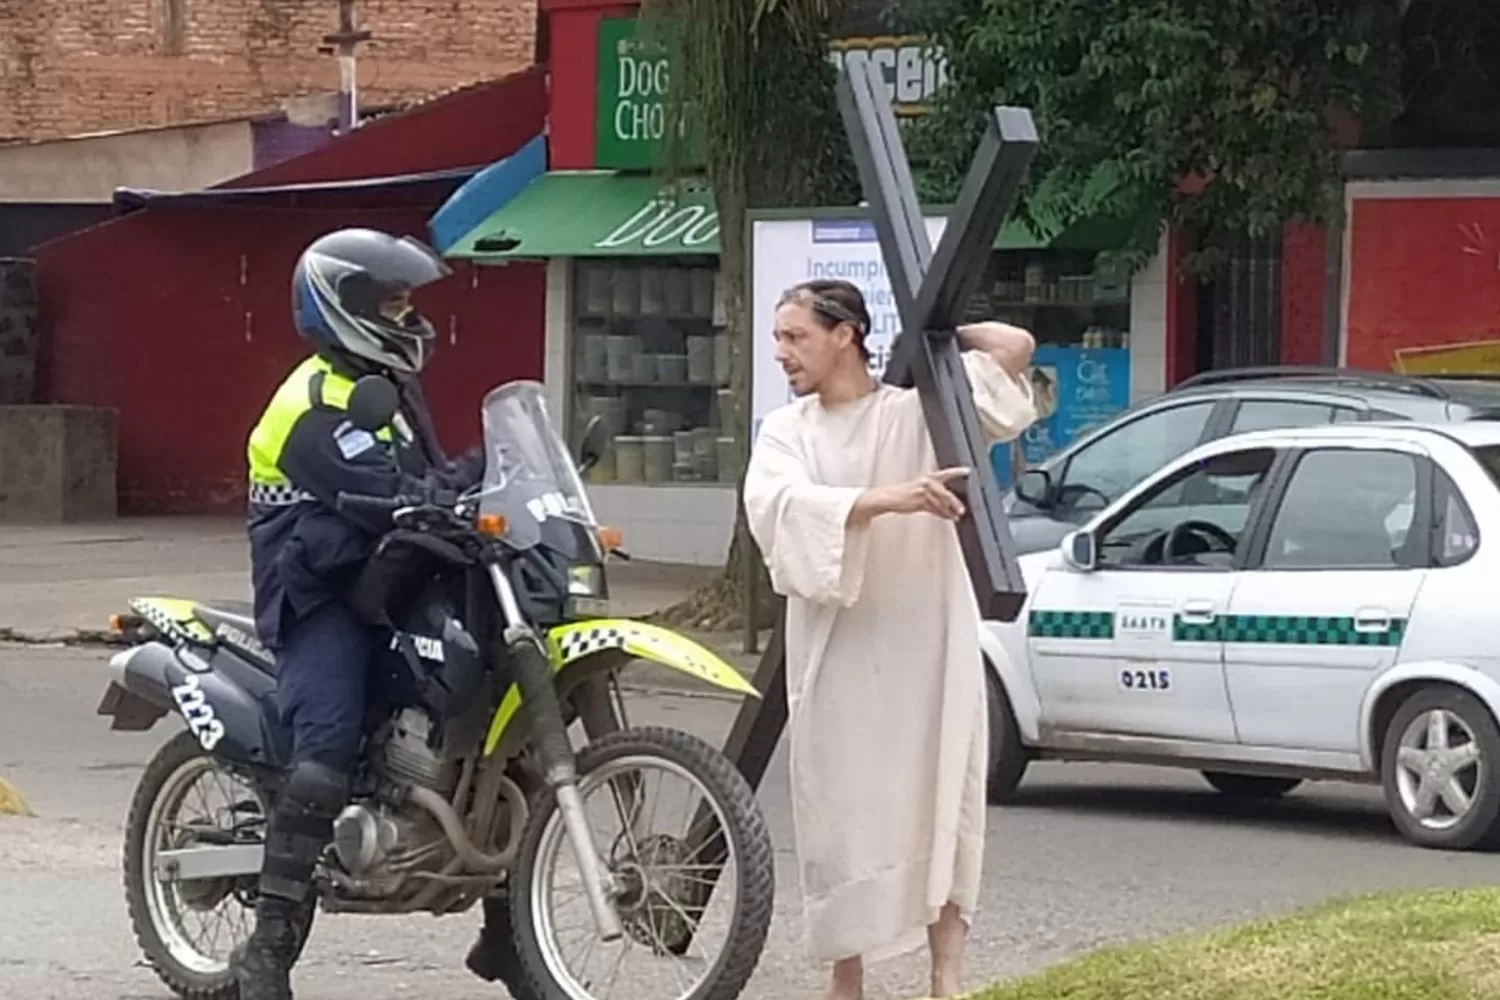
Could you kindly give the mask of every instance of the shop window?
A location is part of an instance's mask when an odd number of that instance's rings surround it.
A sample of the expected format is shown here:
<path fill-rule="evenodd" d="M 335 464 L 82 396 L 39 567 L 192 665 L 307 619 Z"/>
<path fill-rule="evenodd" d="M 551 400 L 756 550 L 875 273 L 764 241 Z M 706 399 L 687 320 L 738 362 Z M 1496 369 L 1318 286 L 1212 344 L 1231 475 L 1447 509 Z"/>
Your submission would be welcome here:
<path fill-rule="evenodd" d="M 1018 455 L 1008 446 L 997 447 L 997 472 L 1004 483 L 1012 469 L 1040 462 L 1127 408 L 1130 402 L 1131 368 L 1131 280 L 1128 273 L 1110 266 L 1094 251 L 1038 249 L 993 251 L 984 279 L 969 308 L 970 318 L 991 317 L 1026 327 L 1038 342 L 1031 375 L 1040 419 L 1023 435 Z"/>
<path fill-rule="evenodd" d="M 730 385 L 730 340 L 723 322 L 717 259 L 582 259 L 573 263 L 573 318 L 571 340 L 575 434 L 596 413 L 609 422 L 614 444 L 590 476 L 593 482 L 650 485 L 734 482 L 735 427 L 731 426 Z"/>

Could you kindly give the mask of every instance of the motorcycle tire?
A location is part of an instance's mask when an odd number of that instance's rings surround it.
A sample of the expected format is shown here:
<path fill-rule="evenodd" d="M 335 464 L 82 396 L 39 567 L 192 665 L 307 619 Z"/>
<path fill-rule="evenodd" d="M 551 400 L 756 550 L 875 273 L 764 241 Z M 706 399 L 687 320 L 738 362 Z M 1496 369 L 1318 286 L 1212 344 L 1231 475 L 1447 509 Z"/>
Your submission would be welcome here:
<path fill-rule="evenodd" d="M 134 792 L 126 823 L 122 870 L 127 907 L 135 939 L 158 978 L 177 996 L 187 1000 L 237 1000 L 239 993 L 232 965 L 220 971 L 209 973 L 191 968 L 173 955 L 153 917 L 147 880 L 153 877 L 145 860 L 145 844 L 153 808 L 168 784 L 181 769 L 208 755 L 190 732 L 183 730 L 162 745 L 148 763 Z M 303 930 L 302 943 L 306 941 L 313 911 L 308 909 L 309 926 Z M 247 913 L 247 925 L 253 928 L 254 916 Z M 262 794 L 261 809 L 267 806 Z"/>
<path fill-rule="evenodd" d="M 737 868 L 739 907 L 714 970 L 687 1000 L 733 1000 L 740 995 L 759 962 L 767 938 L 775 896 L 774 854 L 770 836 L 749 783 L 723 754 L 700 739 L 680 731 L 657 727 L 639 727 L 609 734 L 581 750 L 576 760 L 580 784 L 595 770 L 619 758 L 654 757 L 671 763 L 689 772 L 713 798 L 726 821 Z M 545 791 L 534 800 L 509 886 L 517 950 L 534 995 L 545 1000 L 569 1000 L 573 995 L 555 980 L 543 951 L 539 921 L 532 898 L 544 837 L 555 822 L 561 824 L 555 797 Z"/>

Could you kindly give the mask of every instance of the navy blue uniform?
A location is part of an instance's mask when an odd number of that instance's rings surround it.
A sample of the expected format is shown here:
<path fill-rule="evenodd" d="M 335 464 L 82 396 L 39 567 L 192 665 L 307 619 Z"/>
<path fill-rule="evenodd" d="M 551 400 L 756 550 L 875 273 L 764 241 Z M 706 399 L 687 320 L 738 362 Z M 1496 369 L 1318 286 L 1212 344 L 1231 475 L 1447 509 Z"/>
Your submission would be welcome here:
<path fill-rule="evenodd" d="M 353 769 L 366 701 L 366 669 L 375 648 L 376 630 L 352 615 L 343 597 L 390 523 L 388 515 L 336 509 L 339 492 L 385 497 L 426 495 L 435 489 L 464 489 L 478 482 L 484 467 L 478 450 L 451 464 L 441 457 L 421 398 L 404 386 L 402 413 L 378 436 L 350 425 L 344 411 L 353 381 L 317 355 L 302 363 L 281 386 L 251 437 L 249 451 L 251 470 L 249 531 L 257 629 L 263 642 L 277 653 L 279 663 L 278 708 L 294 733 L 293 763 L 310 758 L 343 773 Z"/>

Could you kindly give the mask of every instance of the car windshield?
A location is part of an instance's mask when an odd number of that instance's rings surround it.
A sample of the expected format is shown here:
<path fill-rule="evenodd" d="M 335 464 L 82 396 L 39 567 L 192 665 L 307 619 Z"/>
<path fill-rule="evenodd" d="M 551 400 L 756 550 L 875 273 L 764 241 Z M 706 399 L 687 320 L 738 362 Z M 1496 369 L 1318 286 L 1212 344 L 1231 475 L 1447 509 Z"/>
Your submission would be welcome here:
<path fill-rule="evenodd" d="M 506 539 L 516 547 L 529 548 L 541 542 L 543 523 L 552 517 L 593 529 L 597 523 L 583 484 L 573 460 L 548 413 L 543 386 L 535 381 L 516 381 L 492 390 L 481 403 L 486 463 L 483 481 L 479 488 L 479 515 L 501 515 L 508 524 Z M 585 533 L 591 540 L 596 534 L 591 529 Z"/>

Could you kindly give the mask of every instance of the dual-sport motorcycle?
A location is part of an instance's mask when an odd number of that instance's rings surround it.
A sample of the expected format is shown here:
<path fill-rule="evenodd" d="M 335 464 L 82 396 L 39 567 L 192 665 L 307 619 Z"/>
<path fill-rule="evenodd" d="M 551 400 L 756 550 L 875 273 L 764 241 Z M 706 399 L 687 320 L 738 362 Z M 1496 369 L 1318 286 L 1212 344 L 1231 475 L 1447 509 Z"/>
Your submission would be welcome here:
<path fill-rule="evenodd" d="M 483 899 L 502 900 L 503 984 L 520 1000 L 634 999 L 728 1000 L 739 995 L 760 959 L 771 918 L 774 882 L 770 837 L 750 785 L 722 753 L 687 732 L 629 724 L 616 679 L 620 668 L 635 659 L 651 660 L 740 695 L 758 696 L 752 684 L 710 651 L 670 631 L 631 620 L 589 617 L 608 596 L 603 566 L 620 551 L 618 533 L 597 524 L 580 476 L 601 456 L 607 430 L 592 421 L 574 459 L 550 420 L 539 383 L 517 381 L 492 390 L 481 405 L 487 466 L 481 484 L 464 494 L 405 500 L 341 495 L 341 508 L 389 511 L 393 523 L 352 590 L 351 602 L 388 637 L 371 669 L 373 697 L 353 793 L 317 870 L 319 908 L 326 913 L 462 913 Z M 146 730 L 171 712 L 186 723 L 147 765 L 130 806 L 124 849 L 125 896 L 137 941 L 162 981 L 184 999 L 234 1000 L 232 955 L 251 930 L 267 815 L 285 778 L 291 738 L 272 705 L 278 664 L 256 638 L 248 605 L 140 597 L 112 622 L 130 646 L 110 660 L 111 679 L 98 710 L 119 730 Z M 389 425 L 397 404 L 391 383 L 370 375 L 355 385 L 349 406 L 349 422 L 370 431 Z M 576 722 L 583 733 L 579 750 L 568 732 Z"/>

